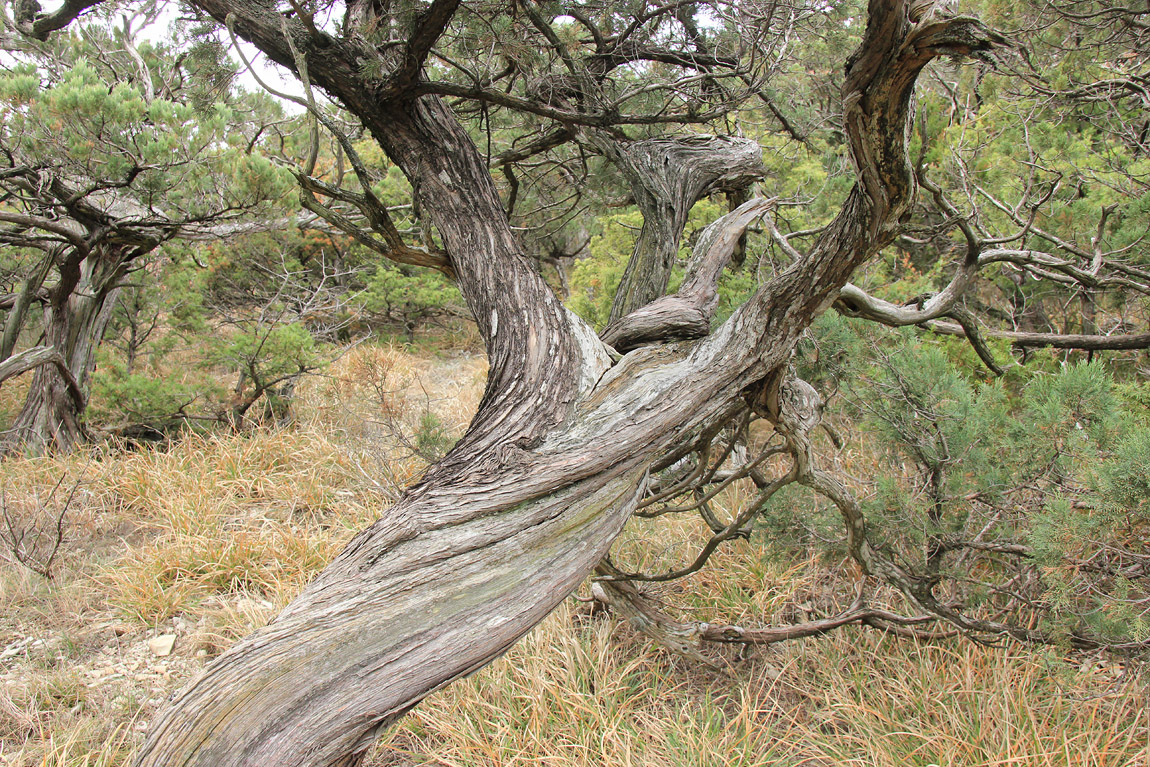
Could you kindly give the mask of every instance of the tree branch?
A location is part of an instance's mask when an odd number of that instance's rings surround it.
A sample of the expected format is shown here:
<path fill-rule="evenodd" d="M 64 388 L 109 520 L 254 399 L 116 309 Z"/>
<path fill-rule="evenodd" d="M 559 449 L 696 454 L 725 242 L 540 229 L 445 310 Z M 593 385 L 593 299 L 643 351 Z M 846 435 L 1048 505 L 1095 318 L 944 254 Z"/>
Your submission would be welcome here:
<path fill-rule="evenodd" d="M 1066 334 L 1008 331 L 984 328 L 980 331 L 987 337 L 1007 340 L 1018 347 L 1042 347 L 1091 351 L 1118 350 L 1137 350 L 1150 348 L 1150 333 L 1102 335 Z M 942 322 L 928 322 L 925 327 L 935 332 L 945 335 L 967 337 L 967 332 L 961 325 Z"/>
<path fill-rule="evenodd" d="M 433 0 L 430 6 L 418 13 L 414 29 L 407 42 L 403 65 L 389 79 L 387 87 L 383 92 L 384 98 L 392 98 L 407 93 L 422 75 L 423 66 L 433 46 L 443 33 L 460 5 L 460 0 Z"/>
<path fill-rule="evenodd" d="M 723 271 L 730 262 L 747 227 L 773 206 L 775 199 L 755 198 L 709 225 L 700 236 L 683 282 L 676 294 L 662 297 L 609 324 L 600 335 L 604 342 L 623 352 L 653 342 L 705 337 L 710 331 L 710 324 L 718 303 L 718 283 Z"/>
<path fill-rule="evenodd" d="M 47 364 L 54 365 L 67 387 L 68 391 L 78 408 L 82 410 L 86 402 L 86 398 L 81 387 L 69 369 L 62 355 L 54 347 L 46 346 L 38 346 L 16 354 L 0 363 L 0 383 L 8 379 Z"/>
<path fill-rule="evenodd" d="M 711 191 L 747 187 L 764 173 L 760 148 L 756 142 L 725 137 L 703 136 L 673 139 L 654 139 L 625 143 L 602 131 L 589 131 L 584 134 L 588 142 L 619 168 L 626 178 L 643 217 L 643 225 L 613 302 L 610 319 L 613 323 L 664 295 L 690 209 L 700 197 Z"/>
<path fill-rule="evenodd" d="M 20 32 L 40 41 L 46 40 L 52 32 L 62 29 L 88 10 L 100 4 L 103 0 L 65 0 L 60 8 L 48 14 L 42 13 L 38 0 L 18 0 L 15 6 L 15 22 Z"/>
<path fill-rule="evenodd" d="M 780 627 L 746 628 L 737 625 L 678 621 L 657 607 L 633 584 L 616 579 L 617 572 L 609 565 L 603 564 L 596 571 L 600 577 L 592 583 L 592 595 L 595 600 L 612 608 L 634 628 L 647 635 L 668 650 L 713 667 L 718 665 L 698 651 L 698 645 L 702 642 L 751 645 L 766 645 L 824 634 L 849 625 L 865 624 L 887 631 L 887 626 L 908 627 L 938 621 L 933 615 L 905 616 L 883 609 L 864 606 L 861 587 L 854 602 L 847 610 L 831 617 Z"/>

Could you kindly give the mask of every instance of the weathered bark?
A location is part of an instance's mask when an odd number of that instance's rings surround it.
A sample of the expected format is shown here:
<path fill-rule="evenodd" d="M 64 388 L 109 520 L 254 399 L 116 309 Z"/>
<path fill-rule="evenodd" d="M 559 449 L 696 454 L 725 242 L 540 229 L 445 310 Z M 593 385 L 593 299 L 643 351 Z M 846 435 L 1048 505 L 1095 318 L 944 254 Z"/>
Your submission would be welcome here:
<path fill-rule="evenodd" d="M 746 227 L 770 208 L 773 201 L 759 198 L 745 203 L 709 226 L 699 239 L 682 285 L 675 294 L 661 297 L 609 324 L 601 334 L 602 340 L 622 353 L 652 341 L 686 340 L 704 337 L 709 334 L 711 321 L 718 304 L 718 282 L 723 270 L 736 256 Z"/>
<path fill-rule="evenodd" d="M 87 403 L 88 382 L 95 365 L 96 350 L 105 333 L 118 292 L 117 283 L 126 264 L 112 255 L 104 259 L 94 257 L 82 258 L 77 254 L 72 261 L 65 259 L 64 277 L 50 290 L 46 309 L 44 345 L 52 350 L 52 359 L 59 364 L 38 366 L 21 410 L 0 441 L 0 452 L 20 448 L 41 452 L 47 450 L 66 452 L 85 440 L 86 432 L 81 419 Z"/>
<path fill-rule="evenodd" d="M 82 390 L 68 368 L 63 356 L 55 349 L 49 346 L 37 346 L 14 355 L 0 363 L 0 385 L 9 378 L 17 376 L 45 365 L 54 365 L 64 379 L 70 394 L 77 402 L 82 403 L 84 399 Z"/>
<path fill-rule="evenodd" d="M 435 97 L 407 99 L 391 84 L 365 83 L 356 56 L 371 54 L 353 40 L 334 40 L 260 7 L 223 0 L 201 0 L 197 4 L 222 21 L 229 13 L 237 31 L 286 66 L 296 60 L 280 33 L 285 27 L 307 59 L 311 79 L 353 110 L 410 179 L 419 205 L 433 218 L 488 349 L 492 369 L 480 409 L 461 442 L 377 522 L 365 531 L 270 624 L 229 650 L 178 696 L 154 723 L 138 765 L 263 765 L 324 767 L 354 761 L 380 730 L 436 689 L 487 664 L 544 617 L 600 561 L 634 507 L 653 461 L 714 423 L 741 394 L 784 364 L 803 329 L 835 299 L 852 271 L 891 239 L 914 191 L 904 142 L 915 75 L 933 55 L 988 48 L 993 42 L 973 22 L 912 28 L 902 1 L 873 1 L 866 39 L 847 76 L 847 121 L 863 181 L 807 256 L 763 286 L 729 321 L 704 340 L 635 349 L 613 365 L 605 347 L 584 324 L 566 312 L 517 248 L 482 158 L 444 104 Z"/>
<path fill-rule="evenodd" d="M 656 139 L 623 143 L 603 134 L 589 134 L 589 141 L 622 171 L 643 217 L 643 224 L 613 303 L 609 321 L 613 323 L 664 295 L 679 249 L 680 239 L 691 209 L 698 199 L 711 191 L 744 189 L 764 174 L 760 147 L 751 140 L 714 136 L 700 136 L 670 140 Z"/>

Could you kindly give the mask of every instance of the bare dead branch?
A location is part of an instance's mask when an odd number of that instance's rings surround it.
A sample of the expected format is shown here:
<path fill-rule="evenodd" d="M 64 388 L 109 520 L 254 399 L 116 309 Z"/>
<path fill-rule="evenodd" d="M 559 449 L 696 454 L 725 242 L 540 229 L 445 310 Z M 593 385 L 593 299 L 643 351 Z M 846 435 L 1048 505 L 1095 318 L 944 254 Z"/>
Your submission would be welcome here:
<path fill-rule="evenodd" d="M 61 354 L 54 347 L 46 346 L 37 346 L 16 354 L 0 363 L 0 383 L 10 378 L 35 369 L 44 365 L 53 365 L 65 383 L 69 393 L 81 410 L 86 402 L 86 397 Z"/>
<path fill-rule="evenodd" d="M 1007 340 L 1018 347 L 1073 349 L 1087 351 L 1122 350 L 1137 350 L 1150 348 L 1150 333 L 1102 335 L 1093 335 L 1008 331 L 985 328 L 981 331 L 987 337 Z M 926 325 L 930 330 L 945 335 L 967 337 L 967 332 L 961 325 L 942 322 L 931 322 Z"/>
<path fill-rule="evenodd" d="M 934 632 L 927 634 L 912 628 L 937 621 L 936 617 L 929 615 L 903 616 L 888 610 L 864 606 L 861 588 L 852 605 L 843 612 L 831 617 L 778 627 L 746 628 L 738 625 L 704 622 L 686 622 L 675 619 L 656 606 L 633 584 L 619 579 L 617 569 L 605 562 L 596 570 L 598 577 L 592 582 L 592 595 L 595 600 L 608 606 L 628 621 L 631 626 L 652 638 L 661 646 L 673 652 L 714 667 L 716 663 L 699 652 L 701 642 L 752 645 L 767 645 L 824 634 L 849 625 L 867 624 L 885 631 L 910 631 L 918 638 L 942 639 L 953 635 L 957 632 Z"/>

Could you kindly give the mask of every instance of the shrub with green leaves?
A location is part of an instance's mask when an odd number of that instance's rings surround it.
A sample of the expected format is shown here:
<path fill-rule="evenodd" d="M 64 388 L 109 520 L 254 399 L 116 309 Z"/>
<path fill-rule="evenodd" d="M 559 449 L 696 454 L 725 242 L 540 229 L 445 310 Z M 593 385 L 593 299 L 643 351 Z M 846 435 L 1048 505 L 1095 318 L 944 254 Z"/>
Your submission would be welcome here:
<path fill-rule="evenodd" d="M 829 396 L 828 421 L 849 431 L 854 454 L 849 465 L 866 519 L 869 543 L 935 599 L 984 633 L 1008 633 L 1087 646 L 1133 649 L 1150 636 L 1150 557 L 1145 556 L 1150 530 L 1150 430 L 1129 385 L 1119 386 L 1102 361 L 1067 363 L 1052 371 L 1016 369 L 1004 379 L 986 380 L 984 371 L 955 365 L 943 342 L 909 332 L 885 333 L 836 315 L 822 317 L 797 366 Z M 819 546 L 830 556 L 842 556 L 842 529 L 836 508 L 795 489 L 767 505 L 762 523 L 778 548 Z M 820 442 L 821 461 L 831 461 L 832 444 Z"/>
<path fill-rule="evenodd" d="M 442 314 L 451 306 L 462 306 L 463 302 L 458 289 L 441 274 L 427 269 L 409 268 L 390 263 L 383 263 L 378 266 L 358 300 L 366 313 L 378 322 L 398 323 L 403 326 L 408 342 L 414 341 L 414 333 L 422 322 Z"/>

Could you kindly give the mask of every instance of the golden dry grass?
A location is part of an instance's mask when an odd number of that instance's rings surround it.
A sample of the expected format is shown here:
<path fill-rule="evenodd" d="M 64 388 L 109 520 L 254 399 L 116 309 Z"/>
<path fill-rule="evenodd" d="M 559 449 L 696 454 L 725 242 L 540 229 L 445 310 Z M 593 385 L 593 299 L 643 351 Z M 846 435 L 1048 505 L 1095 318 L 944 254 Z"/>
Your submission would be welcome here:
<path fill-rule="evenodd" d="M 552 616 L 495 665 L 431 698 L 376 750 L 374 765 L 417 764 L 506 767 L 522 765 L 804 765 L 945 765 L 977 767 L 996 765 L 1095 765 L 1144 767 L 1150 757 L 1144 691 L 1135 680 L 1096 679 L 1090 672 L 1054 669 L 1041 657 L 1009 648 L 988 648 L 957 641 L 926 647 L 851 628 L 834 636 L 780 646 L 718 673 L 655 651 L 610 619 L 582 619 L 569 605 Z"/>
<path fill-rule="evenodd" d="M 444 433 L 458 437 L 478 402 L 486 369 L 481 357 L 468 354 L 416 357 L 398 348 L 363 346 L 301 389 L 298 424 L 288 430 L 186 439 L 163 450 L 99 451 L 62 458 L 0 462 L 0 485 L 22 525 L 43 524 L 60 493 L 80 479 L 68 516 L 68 537 L 50 582 L 9 563 L 0 566 L 0 764 L 61 767 L 124 766 L 163 699 L 232 642 L 268 620 L 358 530 L 385 510 L 391 498 L 426 466 L 411 450 L 430 411 Z M 1064 660 L 1014 646 L 986 647 L 958 641 L 925 646 L 859 629 L 765 650 L 746 661 L 729 649 L 708 651 L 723 667 L 717 671 L 667 654 L 613 619 L 571 599 L 497 663 L 429 698 L 377 747 L 371 761 L 376 767 L 414 765 L 575 767 L 585 765 L 1071 765 L 1148 767 L 1150 756 L 1146 687 L 1133 670 Z M 779 564 L 765 559 L 760 543 L 740 541 L 715 558 L 715 567 L 657 593 L 698 619 L 783 622 L 834 609 L 834 571 L 816 561 Z M 638 526 L 620 544 L 616 556 L 632 565 L 656 567 L 690 558 L 705 532 L 693 520 Z M 152 656 L 146 641 L 157 634 L 177 635 L 172 656 Z"/>

